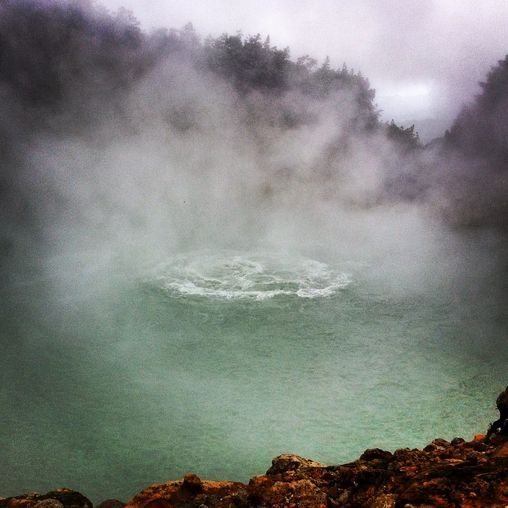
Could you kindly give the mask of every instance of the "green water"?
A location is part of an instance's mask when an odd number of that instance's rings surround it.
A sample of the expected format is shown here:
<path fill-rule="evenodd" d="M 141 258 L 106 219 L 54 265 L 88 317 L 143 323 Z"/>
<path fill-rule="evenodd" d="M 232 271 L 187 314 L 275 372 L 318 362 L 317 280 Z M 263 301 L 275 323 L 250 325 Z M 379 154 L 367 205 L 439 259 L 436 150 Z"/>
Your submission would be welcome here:
<path fill-rule="evenodd" d="M 376 277 L 376 264 L 336 260 L 220 253 L 172 258 L 141 275 L 117 275 L 103 284 L 97 274 L 64 284 L 49 277 L 20 281 L 2 287 L 1 328 L 0 496 L 64 486 L 80 490 L 96 502 L 112 496 L 125 500 L 150 483 L 177 478 L 191 470 L 207 478 L 247 479 L 266 470 L 275 454 L 292 452 L 328 463 L 349 462 L 369 447 L 395 448 L 421 446 L 436 437 L 472 436 L 495 418 L 493 400 L 506 383 L 506 312 L 497 287 L 503 281 L 493 272 L 486 279 L 464 276 L 474 263 L 450 281 L 438 280 L 420 290 L 395 284 L 390 273 Z"/>

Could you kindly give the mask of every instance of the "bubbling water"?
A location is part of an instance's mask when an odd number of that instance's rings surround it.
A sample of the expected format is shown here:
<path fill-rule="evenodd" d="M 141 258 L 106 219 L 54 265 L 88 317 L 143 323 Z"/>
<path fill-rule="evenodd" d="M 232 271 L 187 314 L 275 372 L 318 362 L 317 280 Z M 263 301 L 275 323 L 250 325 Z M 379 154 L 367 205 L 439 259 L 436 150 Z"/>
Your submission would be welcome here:
<path fill-rule="evenodd" d="M 197 252 L 177 256 L 158 265 L 150 281 L 173 297 L 202 297 L 220 299 L 243 299 L 264 300 L 280 296 L 293 296 L 303 298 L 315 298 L 332 296 L 350 284 L 351 280 L 349 275 L 322 262 L 307 258 L 281 254 L 247 253 L 225 251 L 221 252 Z"/>

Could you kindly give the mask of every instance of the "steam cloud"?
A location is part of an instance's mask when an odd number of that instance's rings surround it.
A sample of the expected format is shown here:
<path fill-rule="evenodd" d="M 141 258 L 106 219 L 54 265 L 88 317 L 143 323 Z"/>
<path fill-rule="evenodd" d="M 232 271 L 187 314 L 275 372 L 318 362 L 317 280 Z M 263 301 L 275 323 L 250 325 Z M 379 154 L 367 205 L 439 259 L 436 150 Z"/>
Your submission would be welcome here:
<path fill-rule="evenodd" d="M 349 85 L 331 89 L 326 81 L 334 72 L 326 61 L 320 68 L 308 58 L 292 64 L 279 84 L 278 60 L 289 66 L 288 54 L 254 38 L 245 41 L 270 56 L 267 75 L 258 78 L 246 62 L 247 74 L 224 71 L 218 44 L 236 43 L 224 37 L 203 45 L 191 28 L 144 34 L 132 14 L 121 10 L 115 17 L 88 2 L 30 1 L 5 1 L 0 8 L 0 38 L 2 201 L 1 241 L 4 264 L 3 277 L 12 284 L 29 279 L 30 271 L 53 275 L 63 259 L 73 259 L 87 273 L 116 265 L 132 272 L 170 253 L 203 248 L 273 248 L 357 258 L 367 251 L 383 263 L 397 258 L 410 273 L 425 273 L 424 267 L 443 254 L 443 239 L 450 236 L 441 211 L 454 223 L 472 222 L 463 218 L 472 205 L 479 209 L 473 220 L 485 218 L 485 202 L 502 203 L 498 183 L 486 185 L 482 200 L 474 198 L 473 186 L 485 181 L 460 152 L 418 147 L 413 130 L 380 124 L 372 102 L 373 93 L 365 79 L 344 69 L 342 77 Z M 305 84 L 303 77 L 317 79 L 318 87 Z M 462 249 L 447 243 L 446 249 Z M 467 198 L 467 206 L 456 206 Z M 505 181 L 505 172 L 496 181 Z"/>

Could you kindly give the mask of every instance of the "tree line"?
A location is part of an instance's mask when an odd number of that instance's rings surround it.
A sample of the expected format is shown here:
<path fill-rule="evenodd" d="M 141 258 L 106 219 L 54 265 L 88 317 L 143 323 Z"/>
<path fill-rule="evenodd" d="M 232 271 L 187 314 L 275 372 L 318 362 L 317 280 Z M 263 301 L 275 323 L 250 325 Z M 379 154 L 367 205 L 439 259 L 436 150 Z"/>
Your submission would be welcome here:
<path fill-rule="evenodd" d="M 295 93 L 308 104 L 328 104 L 338 121 L 347 118 L 347 134 L 337 138 L 329 148 L 327 158 L 336 160 L 347 152 L 350 136 L 384 136 L 398 152 L 398 157 L 390 162 L 381 199 L 426 200 L 438 191 L 446 193 L 455 222 L 506 225 L 508 206 L 506 202 L 508 161 L 508 56 L 493 67 L 482 86 L 482 91 L 460 114 L 441 140 L 430 147 L 424 148 L 414 128 L 381 121 L 374 90 L 366 77 L 345 65 L 333 69 L 328 58 L 320 63 L 308 55 L 292 60 L 289 48 L 280 49 L 260 35 L 226 34 L 202 39 L 189 24 L 181 29 L 160 29 L 147 34 L 132 14 L 124 8 L 113 14 L 91 1 L 21 0 L 6 0 L 0 4 L 0 97 L 4 104 L 0 126 L 0 156 L 4 162 L 0 183 L 0 193 L 11 185 L 16 160 L 20 158 L 19 141 L 29 142 L 40 131 L 69 135 L 90 129 L 106 109 L 128 123 L 128 114 L 124 109 L 124 100 L 133 88 L 168 58 L 184 62 L 207 78 L 211 76 L 230 87 L 246 110 L 251 111 L 252 122 L 276 122 L 278 128 L 289 130 L 315 122 L 315 108 L 287 106 L 283 98 Z M 193 129 L 192 116 L 179 106 L 168 114 L 168 122 L 180 130 Z M 280 114 L 275 117 L 259 115 L 255 95 L 270 100 Z"/>

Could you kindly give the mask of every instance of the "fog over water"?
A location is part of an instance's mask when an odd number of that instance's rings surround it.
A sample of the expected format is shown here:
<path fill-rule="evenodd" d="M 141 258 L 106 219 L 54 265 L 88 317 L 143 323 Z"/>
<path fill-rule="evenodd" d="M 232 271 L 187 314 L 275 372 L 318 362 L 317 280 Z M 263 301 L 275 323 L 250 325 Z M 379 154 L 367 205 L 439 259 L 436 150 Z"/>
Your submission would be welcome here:
<path fill-rule="evenodd" d="M 459 8 L 464 25 L 452 25 L 449 44 L 432 43 L 433 62 L 422 43 L 407 47 L 423 30 L 414 17 L 418 2 L 388 3 L 385 9 L 366 1 L 338 13 L 352 22 L 368 11 L 363 47 L 349 30 L 336 42 L 326 25 L 332 4 L 325 1 L 311 16 L 306 3 L 286 20 L 287 2 L 261 3 L 259 17 L 247 16 L 254 6 L 246 2 L 244 15 L 211 1 L 218 14 L 210 21 L 203 3 L 188 7 L 167 2 L 150 9 L 126 2 L 143 24 L 124 11 L 111 14 L 92 2 L 22 1 L 0 4 L 0 248 L 1 444 L 0 497 L 65 486 L 80 490 L 96 502 L 113 496 L 125 500 L 150 483 L 179 477 L 191 470 L 210 478 L 246 479 L 264 471 L 277 453 L 293 452 L 331 463 L 353 460 L 367 447 L 422 446 L 435 437 L 471 436 L 495 420 L 494 397 L 506 384 L 506 288 L 506 102 L 473 103 L 477 82 L 505 54 L 499 46 L 504 27 L 484 28 L 507 11 L 505 3 L 487 2 L 474 25 L 471 5 L 446 2 L 420 7 L 418 20 L 441 33 Z M 427 94 L 427 80 L 438 90 L 449 89 L 440 122 L 449 119 L 450 136 L 425 149 L 409 126 L 385 125 L 375 105 L 374 85 L 357 71 L 384 81 L 404 100 Z M 485 37 L 469 64 L 464 63 L 461 27 L 474 27 Z M 300 27 L 306 19 L 324 27 L 323 38 L 338 46 L 338 56 Z M 468 140 L 483 134 L 490 144 L 484 153 Z M 262 38 L 234 37 L 235 29 L 264 32 Z M 389 60 L 364 58 L 372 45 Z M 397 39 L 380 37 L 408 21 Z M 172 31 L 150 32 L 154 23 L 177 27 Z M 463 100 L 472 104 L 452 125 Z M 201 33 L 181 24 L 189 15 Z M 401 40 L 400 64 L 386 65 L 396 54 Z M 296 59 L 307 52 L 320 62 Z M 291 44 L 290 54 L 276 48 Z"/>

